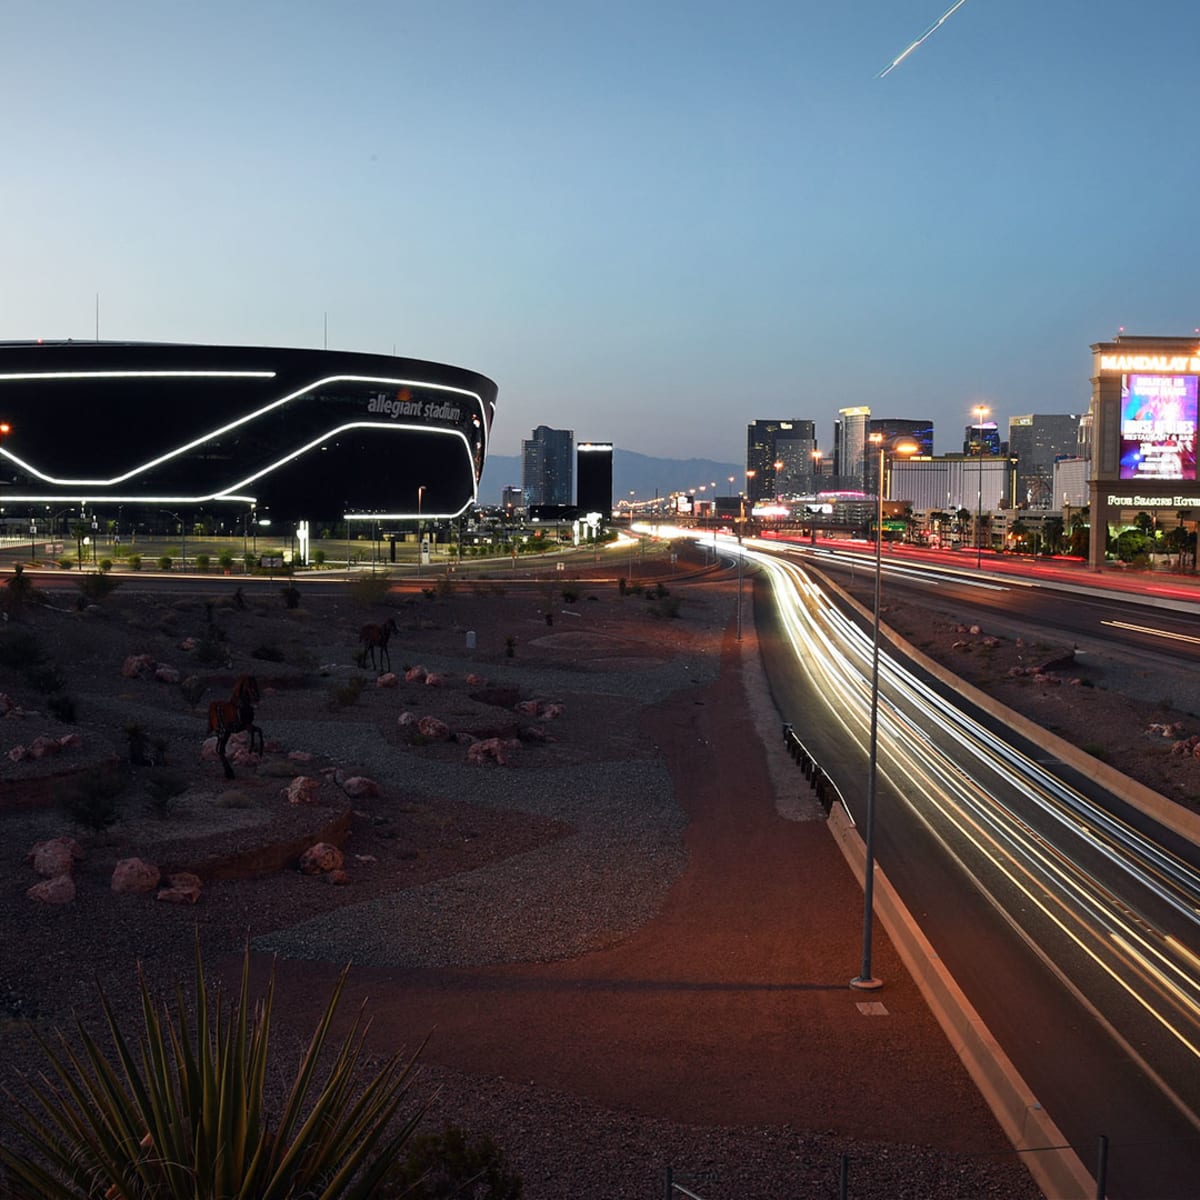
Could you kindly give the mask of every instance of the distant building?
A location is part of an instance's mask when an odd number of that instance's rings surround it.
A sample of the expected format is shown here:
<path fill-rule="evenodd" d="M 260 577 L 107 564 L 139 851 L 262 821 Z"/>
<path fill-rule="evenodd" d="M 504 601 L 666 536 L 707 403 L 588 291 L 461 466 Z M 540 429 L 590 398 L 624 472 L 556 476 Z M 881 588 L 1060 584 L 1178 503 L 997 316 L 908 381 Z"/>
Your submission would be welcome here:
<path fill-rule="evenodd" d="M 1005 452 L 1000 437 L 998 425 L 995 421 L 979 421 L 966 426 L 964 433 L 963 455 L 1000 455 Z"/>
<path fill-rule="evenodd" d="M 1052 473 L 1052 503 L 1048 506 L 1055 511 L 1069 509 L 1079 510 L 1089 505 L 1089 494 L 1088 477 L 1090 462 L 1086 459 L 1077 457 L 1060 459 L 1053 464 Z"/>
<path fill-rule="evenodd" d="M 887 498 L 911 505 L 914 510 L 955 512 L 964 509 L 974 515 L 980 508 L 984 514 L 1011 506 L 1014 473 L 1012 460 L 1002 456 L 947 455 L 939 457 L 906 459 L 897 457 L 890 465 Z"/>
<path fill-rule="evenodd" d="M 1009 418 L 1008 453 L 1017 460 L 1017 475 L 1014 502 L 1017 507 L 1056 508 L 1053 481 L 1055 460 L 1078 456 L 1080 416 L 1076 414 L 1049 415 L 1045 414 L 1028 414 Z"/>
<path fill-rule="evenodd" d="M 522 441 L 523 484 L 524 499 L 527 507 L 546 505 L 568 505 L 572 504 L 574 431 L 552 429 L 545 426 L 539 426 L 532 431 L 531 439 Z"/>
<path fill-rule="evenodd" d="M 752 501 L 774 499 L 781 490 L 781 483 L 791 478 L 799 472 L 801 458 L 806 456 L 811 463 L 812 451 L 816 448 L 814 423 L 810 420 L 790 419 L 759 419 L 748 425 L 746 462 L 747 476 L 747 496 Z M 777 471 L 775 462 L 782 462 L 783 466 Z"/>
<path fill-rule="evenodd" d="M 866 469 L 870 407 L 858 406 L 840 409 L 834 427 L 834 475 L 840 488 L 846 490 L 866 490 Z"/>
<path fill-rule="evenodd" d="M 524 508 L 523 492 L 521 488 L 509 485 L 502 490 L 501 504 L 506 514 L 511 516 L 516 512 Z"/>
<path fill-rule="evenodd" d="M 934 449 L 934 425 L 929 419 L 873 418 L 868 421 L 868 450 L 865 467 L 864 489 L 868 494 L 877 495 L 878 445 L 884 446 L 886 463 L 890 464 L 896 456 L 890 448 L 899 442 L 913 442 L 918 448 L 915 454 L 924 457 L 932 457 Z M 883 440 L 880 444 L 873 441 L 877 436 Z"/>
<path fill-rule="evenodd" d="M 613 486 L 613 443 L 582 442 L 577 445 L 577 505 L 583 513 L 598 512 L 605 521 L 611 519 Z"/>

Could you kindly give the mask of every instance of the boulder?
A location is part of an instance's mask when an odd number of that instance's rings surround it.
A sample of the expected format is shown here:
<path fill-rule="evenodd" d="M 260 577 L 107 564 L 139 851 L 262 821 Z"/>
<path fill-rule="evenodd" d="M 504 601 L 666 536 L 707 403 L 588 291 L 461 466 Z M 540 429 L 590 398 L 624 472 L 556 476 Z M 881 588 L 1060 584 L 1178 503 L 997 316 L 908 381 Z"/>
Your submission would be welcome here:
<path fill-rule="evenodd" d="M 137 857 L 119 860 L 114 869 L 111 882 L 111 890 L 118 894 L 137 894 L 149 892 L 158 886 L 161 876 L 158 867 Z"/>
<path fill-rule="evenodd" d="M 405 682 L 419 682 L 425 678 L 426 672 L 424 667 L 419 665 L 409 668 L 405 673 Z"/>
<path fill-rule="evenodd" d="M 121 675 L 126 678 L 145 678 L 153 676 L 157 666 L 157 662 L 153 656 L 147 654 L 127 656 L 121 668 Z"/>
<path fill-rule="evenodd" d="M 70 874 L 76 861 L 81 861 L 85 856 L 85 852 L 78 842 L 72 838 L 62 836 L 36 843 L 27 854 L 25 861 L 31 864 L 36 873 L 45 878 L 51 878 Z"/>
<path fill-rule="evenodd" d="M 287 757 L 290 761 L 302 763 L 307 763 L 313 761 L 316 755 L 302 750 L 295 750 L 288 753 Z"/>
<path fill-rule="evenodd" d="M 57 739 L 39 735 L 28 747 L 28 754 L 30 758 L 40 759 L 58 752 L 60 748 Z"/>
<path fill-rule="evenodd" d="M 282 793 L 289 803 L 296 805 L 314 804 L 318 802 L 321 780 L 307 776 L 296 776 Z"/>
<path fill-rule="evenodd" d="M 417 725 L 418 734 L 431 740 L 443 741 L 449 739 L 451 733 L 449 725 L 438 718 L 428 715 L 421 718 Z"/>
<path fill-rule="evenodd" d="M 315 844 L 304 851 L 299 860 L 299 867 L 302 874 L 315 875 L 341 869 L 344 861 L 342 853 L 336 846 L 324 842 Z"/>
<path fill-rule="evenodd" d="M 518 714 L 526 716 L 537 716 L 540 710 L 540 702 L 536 700 L 521 700 L 513 707 Z"/>
<path fill-rule="evenodd" d="M 166 664 L 157 664 L 154 672 L 154 676 L 157 681 L 168 684 L 179 684 L 181 677 L 180 672 L 175 668 Z"/>
<path fill-rule="evenodd" d="M 181 904 L 195 904 L 199 899 L 202 883 L 198 876 L 189 872 L 179 872 L 168 876 L 168 887 L 159 890 L 155 899 L 163 902 Z"/>
<path fill-rule="evenodd" d="M 376 684 L 376 688 L 394 688 L 398 687 L 399 681 L 399 677 L 393 672 L 387 672 L 377 677 Z"/>
<path fill-rule="evenodd" d="M 8 758 L 15 763 L 24 760 L 28 755 L 28 749 L 23 745 L 14 745 L 7 753 Z"/>
<path fill-rule="evenodd" d="M 474 673 L 469 673 L 465 678 L 466 686 L 475 687 L 485 687 L 487 682 L 485 677 L 479 675 Z"/>
<path fill-rule="evenodd" d="M 56 739 L 60 748 L 66 749 L 71 748 L 76 748 L 82 746 L 82 738 L 80 734 L 73 732 L 61 736 Z"/>
<path fill-rule="evenodd" d="M 345 780 L 342 784 L 342 788 L 346 795 L 353 799 L 379 796 L 382 790 L 377 782 L 367 777 L 359 776 L 354 776 Z"/>
<path fill-rule="evenodd" d="M 468 747 L 466 761 L 473 765 L 483 765 L 491 760 L 500 766 L 507 765 L 513 753 L 520 745 L 516 739 L 491 738 L 475 742 Z"/>
<path fill-rule="evenodd" d="M 66 874 L 43 880 L 27 889 L 26 897 L 43 903 L 60 905 L 70 903 L 75 899 L 76 887 L 73 878 L 69 875 Z"/>
<path fill-rule="evenodd" d="M 541 713 L 542 719 L 549 720 L 555 719 L 564 715 L 566 711 L 566 705 L 559 703 L 552 703 L 544 706 Z"/>
<path fill-rule="evenodd" d="M 349 876 L 345 870 L 339 868 L 328 872 L 325 876 L 326 882 L 332 885 L 347 885 L 349 882 Z"/>
<path fill-rule="evenodd" d="M 428 686 L 440 687 L 444 686 L 445 680 L 444 675 L 434 672 L 427 672 L 424 679 L 424 683 Z"/>

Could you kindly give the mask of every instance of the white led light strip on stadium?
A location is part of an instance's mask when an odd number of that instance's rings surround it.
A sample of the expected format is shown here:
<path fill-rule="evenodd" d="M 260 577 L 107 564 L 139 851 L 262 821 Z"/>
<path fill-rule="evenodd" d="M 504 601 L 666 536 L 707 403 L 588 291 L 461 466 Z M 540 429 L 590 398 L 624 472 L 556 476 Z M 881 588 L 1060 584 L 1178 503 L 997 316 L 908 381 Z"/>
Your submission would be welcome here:
<path fill-rule="evenodd" d="M 336 382 L 353 382 L 419 388 L 452 393 L 472 398 L 478 406 L 485 456 L 490 432 L 484 403 L 479 395 L 466 389 L 423 381 L 352 375 L 335 375 L 318 380 L 123 474 L 106 480 L 61 479 L 48 475 L 23 460 L 0 444 L 0 454 L 45 483 L 61 487 L 111 488 L 188 452 L 319 388 Z M 275 373 L 190 371 L 192 372 L 60 372 L 35 375 L 0 375 L 0 383 L 13 380 L 81 378 L 250 376 L 273 378 Z M 452 432 L 464 437 L 460 431 L 427 426 L 374 425 L 361 423 L 372 427 L 418 429 L 422 432 Z M 15 501 L 30 498 L 13 496 L 6 498 Z M 224 498 L 223 492 L 205 499 Z M 291 460 L 293 453 L 274 465 Z M 179 502 L 191 502 L 191 498 L 179 498 Z M 105 495 L 105 501 L 118 497 Z M 262 472 L 249 478 L 260 478 Z"/>

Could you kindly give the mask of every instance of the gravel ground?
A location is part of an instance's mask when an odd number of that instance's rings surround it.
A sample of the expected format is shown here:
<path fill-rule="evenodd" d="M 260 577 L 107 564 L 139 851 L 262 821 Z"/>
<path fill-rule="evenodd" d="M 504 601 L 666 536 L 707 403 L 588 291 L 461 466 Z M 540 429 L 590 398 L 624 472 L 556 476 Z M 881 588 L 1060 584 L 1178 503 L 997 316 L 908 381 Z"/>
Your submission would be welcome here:
<path fill-rule="evenodd" d="M 195 776 L 185 804 L 165 828 L 132 817 L 90 846 L 77 903 L 62 910 L 30 905 L 22 894 L 32 879 L 21 859 L 30 842 L 22 817 L 0 807 L 6 833 L 0 932 L 7 946 L 38 945 L 38 955 L 8 954 L 0 962 L 0 1028 L 7 1036 L 1 1083 L 36 1061 L 27 1032 L 64 1022 L 71 1009 L 95 1022 L 94 977 L 114 993 L 119 1011 L 131 1013 L 132 963 L 140 957 L 155 980 L 185 974 L 197 929 L 210 960 L 235 953 L 249 929 L 255 948 L 302 960 L 347 961 L 370 968 L 445 968 L 564 959 L 618 943 L 653 917 L 686 867 L 683 811 L 658 746 L 639 731 L 647 707 L 669 700 L 682 707 L 719 677 L 721 638 L 734 613 L 731 588 L 689 588 L 681 622 L 655 621 L 609 588 L 597 603 L 566 610 L 547 603 L 547 595 L 468 598 L 405 609 L 393 655 L 397 669 L 415 662 L 448 675 L 446 689 L 367 690 L 353 709 L 332 711 L 290 683 L 288 662 L 275 669 L 249 657 L 255 645 L 270 643 L 322 670 L 322 689 L 356 674 L 350 656 L 361 611 L 315 600 L 300 614 L 257 603 L 248 614 L 219 613 L 231 646 L 228 675 L 249 669 L 280 675 L 259 713 L 271 739 L 320 755 L 319 764 L 379 778 L 384 796 L 354 804 L 349 888 L 330 888 L 289 871 L 260 879 L 212 881 L 194 911 L 108 895 L 110 863 L 137 844 L 156 849 L 178 831 L 193 846 L 214 842 L 235 851 L 282 819 L 276 795 L 288 771 L 237 779 L 249 808 L 218 808 L 211 802 L 228 788 L 212 765 L 191 767 L 200 715 L 171 688 L 118 678 L 122 656 L 148 650 L 187 669 L 180 639 L 203 630 L 204 608 L 197 602 L 128 601 L 105 614 L 36 616 L 31 623 L 50 639 L 82 704 L 79 727 L 37 722 L 52 730 L 83 729 L 86 761 L 123 749 L 122 724 L 132 719 L 172 741 L 172 758 Z M 436 1094 L 430 1116 L 494 1135 L 525 1179 L 527 1198 L 660 1196 L 668 1163 L 703 1197 L 834 1196 L 841 1155 L 850 1156 L 851 1199 L 1033 1197 L 1037 1192 L 1009 1154 L 961 1154 L 890 1140 L 883 1122 L 877 1140 L 851 1139 L 815 1121 L 810 1128 L 677 1124 L 611 1108 L 520 1078 L 481 1075 L 429 1063 L 421 1086 Z M 566 708 L 545 745 L 522 744 L 518 770 L 467 767 L 460 746 L 406 746 L 395 734 L 398 711 L 431 712 L 456 723 L 493 719 L 463 682 L 468 671 Z M 776 803 L 792 820 L 811 820 L 813 807 L 775 756 Z M 747 690 L 769 758 L 777 740 L 777 717 L 754 677 Z M 12 790 L 62 767 L 63 761 L 16 767 L 0 756 L 0 784 Z M 331 784 L 313 821 L 346 809 Z M 0 671 L 0 686 L 24 702 L 22 681 Z M 479 651 L 462 653 L 466 630 L 477 632 Z M 502 652 L 507 636 L 517 637 L 517 661 Z M 10 742 L 33 731 L 3 723 Z"/>

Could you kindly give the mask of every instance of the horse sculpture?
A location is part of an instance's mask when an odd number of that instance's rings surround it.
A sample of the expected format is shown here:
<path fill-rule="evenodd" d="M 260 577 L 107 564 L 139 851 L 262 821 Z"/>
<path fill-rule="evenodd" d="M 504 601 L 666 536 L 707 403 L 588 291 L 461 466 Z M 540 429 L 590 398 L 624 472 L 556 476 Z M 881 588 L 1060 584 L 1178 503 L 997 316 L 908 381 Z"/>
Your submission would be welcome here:
<path fill-rule="evenodd" d="M 261 697 L 256 678 L 247 674 L 237 678 L 229 701 L 214 701 L 210 703 L 208 713 L 208 727 L 210 735 L 215 733 L 217 740 L 217 752 L 223 766 L 226 778 L 234 779 L 234 773 L 226 755 L 226 746 L 231 735 L 240 732 L 249 732 L 249 749 L 253 754 L 257 734 L 259 753 L 264 751 L 263 731 L 254 723 L 254 705 L 258 703 Z"/>
<path fill-rule="evenodd" d="M 390 656 L 388 645 L 390 636 L 399 630 L 393 617 L 388 617 L 382 625 L 370 624 L 363 626 L 360 631 L 359 638 L 364 662 L 369 651 L 372 669 L 378 669 L 386 662 L 386 669 L 391 671 Z M 378 668 L 376 664 L 376 648 L 380 650 Z"/>

